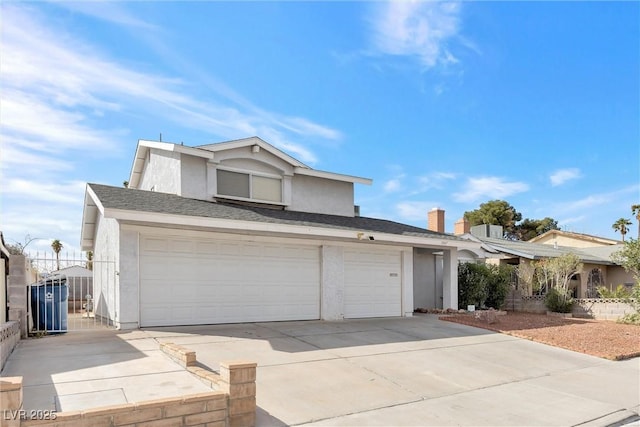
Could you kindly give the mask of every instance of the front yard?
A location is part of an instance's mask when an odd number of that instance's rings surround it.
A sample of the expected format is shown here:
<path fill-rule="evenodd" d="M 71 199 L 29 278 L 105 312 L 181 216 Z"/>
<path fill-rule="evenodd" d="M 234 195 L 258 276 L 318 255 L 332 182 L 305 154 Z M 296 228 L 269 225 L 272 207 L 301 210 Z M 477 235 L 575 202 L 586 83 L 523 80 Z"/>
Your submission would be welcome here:
<path fill-rule="evenodd" d="M 453 314 L 440 317 L 441 320 L 453 322 L 486 329 L 566 349 L 612 360 L 620 360 L 640 356 L 640 326 L 616 323 L 611 321 L 598 321 L 572 318 L 567 319 L 538 314 L 508 312 L 507 316 L 497 316 L 497 321 L 489 325 L 486 320 L 476 319 L 473 314 Z"/>

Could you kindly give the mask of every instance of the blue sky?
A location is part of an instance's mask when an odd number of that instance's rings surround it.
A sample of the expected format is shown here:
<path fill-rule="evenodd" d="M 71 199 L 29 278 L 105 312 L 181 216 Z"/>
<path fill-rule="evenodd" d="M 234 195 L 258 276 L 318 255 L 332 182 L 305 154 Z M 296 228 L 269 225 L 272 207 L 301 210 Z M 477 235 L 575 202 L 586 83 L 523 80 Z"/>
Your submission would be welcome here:
<path fill-rule="evenodd" d="M 637 227 L 629 207 L 640 200 L 640 3 L 636 2 L 182 2 L 4 2 L 0 4 L 2 15 L 0 121 L 1 142 L 1 228 L 8 243 L 23 242 L 26 234 L 43 239 L 31 243 L 29 250 L 44 250 L 58 237 L 69 251 L 78 250 L 85 183 L 94 182 L 119 186 L 128 179 L 137 139 L 159 139 L 194 146 L 257 135 L 316 169 L 373 178 L 373 186 L 356 185 L 356 200 L 363 214 L 425 227 L 427 211 L 436 205 L 446 210 L 447 232 L 462 214 L 491 199 L 505 199 L 527 218 L 554 217 L 563 229 L 617 238 L 610 225 L 621 216 L 633 220 L 631 236 Z"/>

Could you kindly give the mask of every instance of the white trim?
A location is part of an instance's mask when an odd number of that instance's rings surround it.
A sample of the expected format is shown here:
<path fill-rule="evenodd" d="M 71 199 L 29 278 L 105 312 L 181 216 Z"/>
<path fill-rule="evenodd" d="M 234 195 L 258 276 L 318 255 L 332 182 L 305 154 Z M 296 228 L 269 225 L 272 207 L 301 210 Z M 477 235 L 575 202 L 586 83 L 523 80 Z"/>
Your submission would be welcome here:
<path fill-rule="evenodd" d="M 237 140 L 199 146 L 199 149 L 213 152 L 253 146 L 253 145 L 257 145 L 268 152 L 288 163 L 292 166 L 296 167 L 309 168 L 305 164 L 292 157 L 258 137 L 254 136 L 254 137 L 245 138 Z"/>
<path fill-rule="evenodd" d="M 296 174 L 339 181 L 364 184 L 367 185 L 371 185 L 373 181 L 372 179 L 341 174 L 311 169 L 302 168 L 296 167 L 293 172 Z"/>
<path fill-rule="evenodd" d="M 114 209 L 105 209 L 104 217 L 125 221 L 141 223 L 172 225 L 180 227 L 192 227 L 205 228 L 211 231 L 226 231 L 236 234 L 261 233 L 265 235 L 278 234 L 278 235 L 314 239 L 342 240 L 367 245 L 385 245 L 392 244 L 416 247 L 441 248 L 472 248 L 477 247 L 477 243 L 454 240 L 373 232 L 369 230 L 349 230 L 274 223 L 234 220 L 218 218 L 201 217 Z M 358 240 L 358 233 L 363 233 L 368 236 L 373 236 L 375 240 Z"/>

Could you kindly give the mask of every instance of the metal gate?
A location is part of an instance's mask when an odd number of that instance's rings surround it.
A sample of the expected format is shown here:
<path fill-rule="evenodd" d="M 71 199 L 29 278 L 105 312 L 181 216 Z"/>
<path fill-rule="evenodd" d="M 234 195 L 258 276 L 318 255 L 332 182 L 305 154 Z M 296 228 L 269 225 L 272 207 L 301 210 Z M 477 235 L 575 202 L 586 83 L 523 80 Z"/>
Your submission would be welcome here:
<path fill-rule="evenodd" d="M 54 333 L 107 328 L 113 327 L 109 314 L 97 306 L 96 301 L 108 301 L 111 307 L 115 306 L 116 272 L 115 261 L 105 260 L 96 260 L 79 257 L 62 257 L 55 254 L 38 254 L 29 257 L 32 273 L 27 294 L 27 302 L 29 329 L 30 333 Z"/>

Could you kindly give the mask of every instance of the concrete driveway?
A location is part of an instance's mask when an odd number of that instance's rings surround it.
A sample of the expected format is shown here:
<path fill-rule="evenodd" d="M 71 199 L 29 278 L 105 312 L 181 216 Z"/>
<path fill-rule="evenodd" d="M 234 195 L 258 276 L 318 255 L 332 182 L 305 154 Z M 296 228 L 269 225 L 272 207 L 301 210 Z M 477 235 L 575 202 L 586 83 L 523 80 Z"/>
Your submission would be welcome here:
<path fill-rule="evenodd" d="M 123 349 L 112 343 L 104 352 L 120 358 L 116 365 L 122 370 L 130 363 L 150 362 L 151 370 L 165 371 L 132 376 L 122 385 L 123 395 L 131 401 L 127 387 L 144 388 L 145 381 L 152 380 L 158 385 L 163 375 L 172 375 L 171 380 L 187 393 L 197 391 L 198 386 L 187 373 L 164 364 L 156 349 L 158 342 L 174 342 L 196 351 L 198 361 L 216 371 L 220 361 L 238 359 L 258 361 L 257 396 L 259 425 L 329 425 L 334 426 L 387 425 L 518 425 L 554 426 L 591 425 L 638 425 L 640 402 L 640 359 L 613 362 L 483 330 L 437 320 L 435 316 L 425 315 L 411 318 L 356 320 L 336 322 L 310 321 L 147 329 L 126 333 L 112 333 L 113 339 L 137 346 L 137 354 L 123 357 Z M 22 345 L 12 356 L 2 375 L 30 375 L 16 372 L 14 356 L 24 354 L 26 345 Z M 140 393 L 134 394 L 137 401 L 142 398 Z M 25 402 L 30 391 L 25 387 Z"/>

